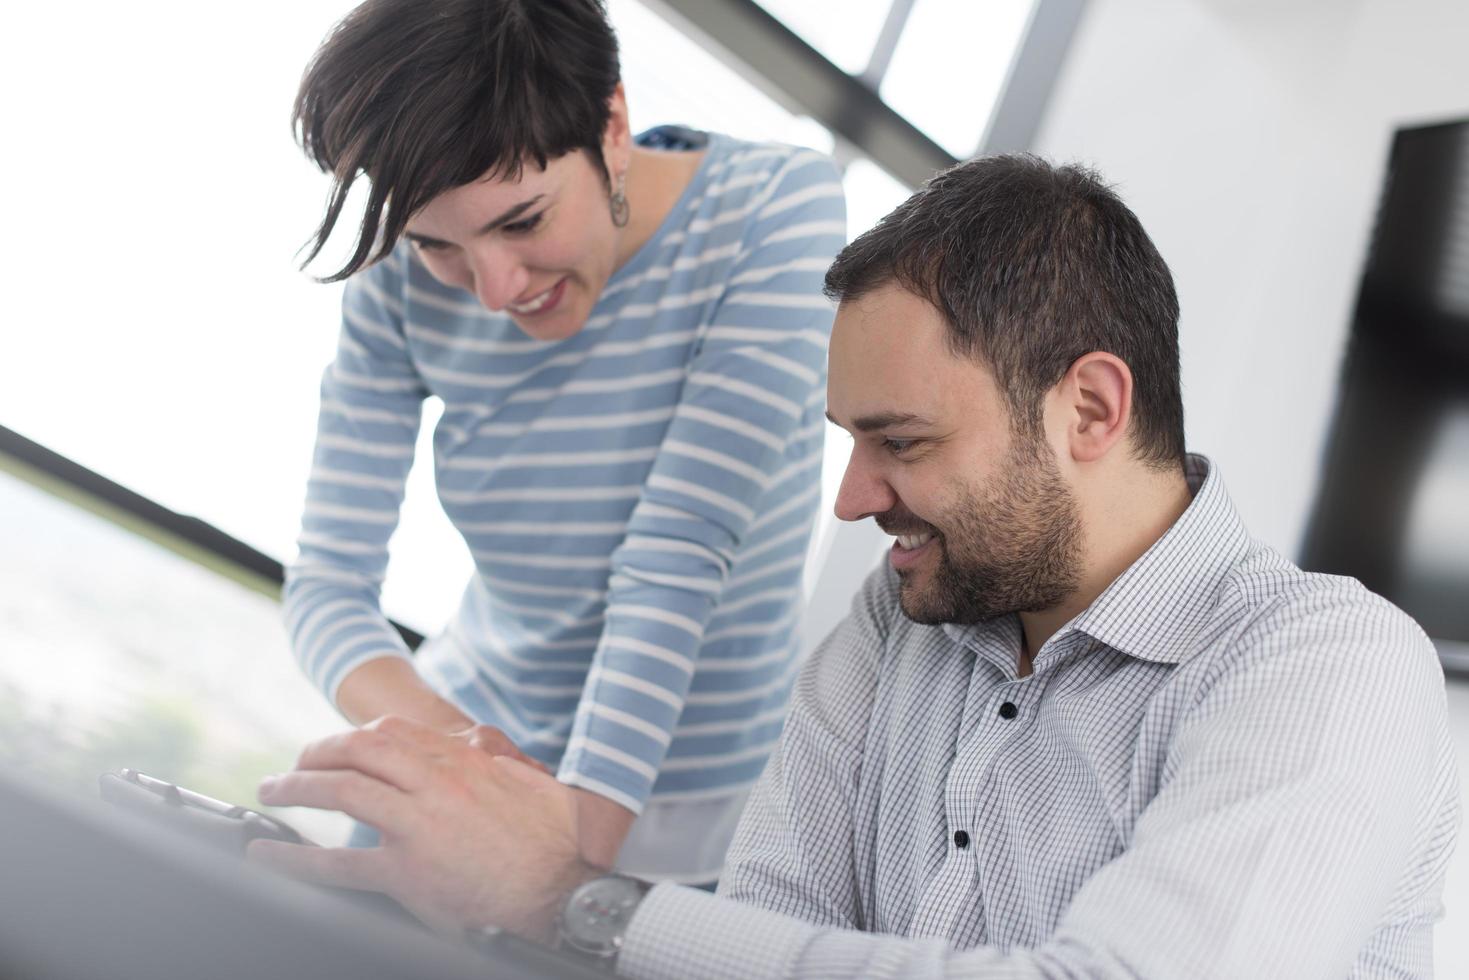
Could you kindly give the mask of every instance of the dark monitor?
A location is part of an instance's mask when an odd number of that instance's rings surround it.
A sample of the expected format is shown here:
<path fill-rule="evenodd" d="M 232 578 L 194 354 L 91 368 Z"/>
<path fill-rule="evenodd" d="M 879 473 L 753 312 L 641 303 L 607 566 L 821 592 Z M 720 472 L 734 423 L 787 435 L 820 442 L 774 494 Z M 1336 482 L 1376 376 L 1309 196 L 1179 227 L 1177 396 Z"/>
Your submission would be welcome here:
<path fill-rule="evenodd" d="M 1354 576 L 1411 614 L 1437 643 L 1446 668 L 1469 671 L 1469 120 L 1399 130 L 1394 139 L 1367 260 L 1360 284 L 1341 382 L 1338 409 L 1329 438 L 1317 500 L 1304 547 L 1303 564 L 1310 569 Z"/>
<path fill-rule="evenodd" d="M 68 796 L 12 776 L 0 776 L 0 977 L 30 980 L 261 980 L 273 977 L 309 977 L 324 980 L 487 980 L 530 977 L 587 978 L 604 975 L 518 940 L 483 953 L 439 938 L 408 920 L 363 907 L 342 896 L 290 881 L 171 833 L 131 812 Z"/>

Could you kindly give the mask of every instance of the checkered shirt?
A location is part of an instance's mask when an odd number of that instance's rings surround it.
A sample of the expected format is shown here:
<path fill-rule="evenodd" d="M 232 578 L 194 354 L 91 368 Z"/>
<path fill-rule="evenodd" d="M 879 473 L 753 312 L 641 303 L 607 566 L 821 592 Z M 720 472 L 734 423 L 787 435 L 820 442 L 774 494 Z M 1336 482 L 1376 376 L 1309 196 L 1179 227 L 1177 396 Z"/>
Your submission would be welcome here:
<path fill-rule="evenodd" d="M 1307 573 L 1249 537 L 1209 461 L 1191 455 L 1187 468 L 1194 501 L 1177 523 L 1095 601 L 1039 648 L 1030 677 L 1017 676 L 1020 624 L 1012 615 L 973 626 L 922 626 L 900 614 L 896 574 L 884 566 L 868 578 L 848 617 L 804 666 L 781 743 L 746 808 L 717 896 L 666 883 L 649 893 L 630 925 L 618 972 L 642 980 L 769 977 L 960 978 L 1261 978 L 1420 977 L 1432 975 L 1431 932 L 1460 815 L 1442 676 L 1432 645 L 1412 620 L 1353 580 Z"/>

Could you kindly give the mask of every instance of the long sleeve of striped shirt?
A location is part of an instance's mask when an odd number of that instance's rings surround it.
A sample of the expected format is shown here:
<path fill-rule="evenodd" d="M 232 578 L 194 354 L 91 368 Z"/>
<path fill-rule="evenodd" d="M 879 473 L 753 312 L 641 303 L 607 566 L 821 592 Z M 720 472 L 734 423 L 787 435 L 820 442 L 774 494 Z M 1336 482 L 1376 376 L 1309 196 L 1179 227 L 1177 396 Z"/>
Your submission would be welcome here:
<path fill-rule="evenodd" d="M 408 649 L 381 611 L 379 598 L 388 560 L 388 541 L 396 527 L 420 424 L 423 400 L 428 393 L 409 356 L 396 295 L 402 291 L 400 264 L 388 261 L 350 283 L 343 299 L 343 322 L 335 358 L 322 377 L 318 431 L 297 558 L 287 569 L 284 597 L 287 623 L 298 660 L 316 685 L 335 703 L 337 689 L 347 674 L 367 660 L 382 656 L 409 657 Z"/>
<path fill-rule="evenodd" d="M 1442 676 L 1431 643 L 1408 617 L 1352 580 L 1306 573 L 1248 537 L 1206 459 L 1190 457 L 1194 504 L 1161 540 L 1037 652 L 1031 676 L 1017 676 L 1020 625 L 1010 616 L 971 626 L 921 626 L 901 616 L 895 572 L 882 567 L 869 578 L 850 615 L 804 667 L 785 734 L 742 819 L 717 896 L 666 883 L 655 887 L 635 915 L 617 966 L 621 975 L 647 980 L 774 976 L 798 978 L 1311 978 L 1432 976 L 1431 936 L 1460 814 Z"/>
<path fill-rule="evenodd" d="M 806 149 L 740 142 L 710 133 L 704 163 L 659 232 L 609 281 L 582 332 L 562 342 L 533 341 L 459 292 L 435 282 L 406 247 L 348 283 L 339 355 L 323 379 L 320 429 L 298 559 L 287 572 L 286 609 L 297 654 L 309 676 L 332 698 L 345 675 L 370 658 L 406 654 L 376 604 L 424 396 L 437 395 L 446 405 L 434 439 L 437 495 L 474 556 L 476 571 L 457 616 L 413 658 L 426 681 L 474 718 L 497 726 L 565 780 L 640 812 L 647 800 L 739 802 L 774 746 L 795 674 L 802 567 L 819 497 L 826 343 L 834 310 L 820 292 L 823 272 L 844 240 L 844 204 L 839 176 L 830 159 Z"/>
<path fill-rule="evenodd" d="M 613 552 L 606 621 L 559 774 L 563 781 L 599 792 L 637 812 L 651 791 L 698 669 L 706 697 L 728 692 L 733 707 L 750 700 L 748 690 L 726 682 L 759 665 L 737 646 L 721 661 L 713 650 L 698 664 L 706 630 L 752 523 L 766 510 L 801 496 L 818 479 L 824 422 L 825 353 L 832 317 L 831 303 L 820 294 L 823 274 L 841 240 L 845 214 L 836 171 L 823 157 L 799 155 L 746 206 L 752 211 L 727 283 L 706 322 L 679 401 L 620 546 Z M 773 594 L 757 592 L 742 597 L 746 607 L 792 602 L 789 581 L 776 581 Z M 798 523 L 786 537 L 805 542 L 808 526 Z M 788 650 L 758 653 L 767 660 L 790 660 Z"/>

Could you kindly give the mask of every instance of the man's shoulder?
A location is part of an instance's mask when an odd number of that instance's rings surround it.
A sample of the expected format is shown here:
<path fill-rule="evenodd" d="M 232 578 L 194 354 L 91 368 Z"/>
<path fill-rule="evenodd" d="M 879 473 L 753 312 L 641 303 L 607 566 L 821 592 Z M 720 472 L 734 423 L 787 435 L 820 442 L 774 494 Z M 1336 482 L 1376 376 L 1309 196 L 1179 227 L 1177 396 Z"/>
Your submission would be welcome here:
<path fill-rule="evenodd" d="M 807 664 L 806 682 L 821 688 L 874 689 L 883 684 L 923 687 L 932 661 L 953 661 L 952 652 L 958 643 L 943 626 L 923 624 L 908 618 L 901 609 L 899 576 L 885 559 L 873 569 L 853 596 L 847 614 L 812 653 Z"/>
<path fill-rule="evenodd" d="M 1332 631 L 1340 635 L 1403 636 L 1425 643 L 1429 642 L 1415 621 L 1387 599 L 1367 589 L 1359 580 L 1346 576 L 1303 570 L 1268 547 L 1260 546 L 1252 550 L 1228 577 L 1228 587 L 1237 595 L 1242 617 L 1247 620 L 1252 633 L 1269 632 L 1291 623 Z"/>
<path fill-rule="evenodd" d="M 1344 676 L 1356 672 L 1376 676 L 1385 669 L 1410 681 L 1443 684 L 1433 645 L 1413 618 L 1354 578 L 1303 570 L 1267 546 L 1257 545 L 1225 576 L 1208 630 L 1218 641 L 1208 645 L 1208 659 L 1222 672 L 1268 660 L 1274 673 L 1305 678 L 1327 669 Z"/>
<path fill-rule="evenodd" d="M 816 653 L 840 657 L 858 656 L 874 660 L 880 657 L 888 645 L 895 629 L 908 620 L 902 616 L 899 601 L 899 577 L 885 559 L 873 568 L 853 595 L 846 615 L 829 638 L 840 642 L 822 643 Z"/>

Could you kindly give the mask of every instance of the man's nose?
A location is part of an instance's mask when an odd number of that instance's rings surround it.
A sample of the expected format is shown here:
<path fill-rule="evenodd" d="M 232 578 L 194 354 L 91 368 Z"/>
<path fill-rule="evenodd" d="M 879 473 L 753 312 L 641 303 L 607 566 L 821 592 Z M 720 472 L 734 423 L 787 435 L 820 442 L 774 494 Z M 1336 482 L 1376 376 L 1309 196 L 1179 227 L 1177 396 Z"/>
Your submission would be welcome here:
<path fill-rule="evenodd" d="M 844 521 L 854 521 L 890 511 L 897 504 L 897 495 L 882 476 L 862 459 L 861 446 L 854 447 L 842 479 L 836 499 L 834 509 L 835 516 Z"/>

